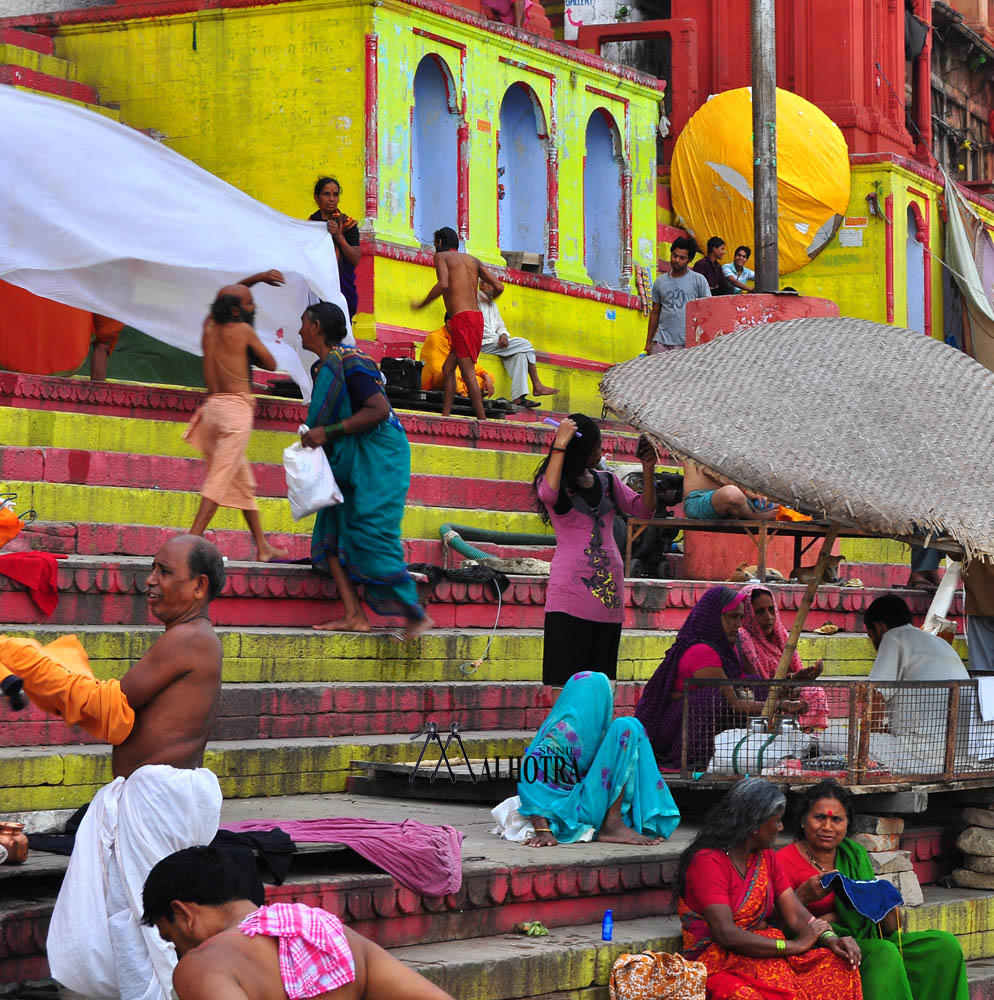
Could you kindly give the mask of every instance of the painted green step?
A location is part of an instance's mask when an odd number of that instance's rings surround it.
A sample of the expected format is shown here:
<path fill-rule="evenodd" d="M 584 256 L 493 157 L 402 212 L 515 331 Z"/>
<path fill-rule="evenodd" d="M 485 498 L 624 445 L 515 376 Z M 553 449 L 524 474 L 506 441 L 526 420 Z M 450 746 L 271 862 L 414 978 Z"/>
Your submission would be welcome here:
<path fill-rule="evenodd" d="M 80 485 L 0 481 L 0 492 L 18 493 L 18 510 L 34 509 L 41 520 L 51 520 L 119 524 L 141 524 L 163 527 L 191 525 L 199 505 L 199 495 L 193 492 Z M 402 538 L 438 538 L 439 527 L 447 521 L 478 528 L 515 532 L 551 534 L 551 529 L 542 523 L 537 514 L 531 513 L 409 506 L 405 510 L 401 528 Z M 258 502 L 263 528 L 266 532 L 310 533 L 313 526 L 313 516 L 294 523 L 286 499 L 261 497 Z M 246 527 L 241 512 L 222 507 L 211 523 L 211 528 L 237 530 Z"/>
<path fill-rule="evenodd" d="M 539 681 L 541 677 L 543 634 L 538 629 L 497 631 L 488 658 L 475 672 L 465 673 L 459 668 L 484 654 L 489 634 L 482 630 L 435 630 L 421 637 L 417 644 L 396 643 L 386 633 L 326 635 L 307 629 L 218 629 L 224 652 L 223 680 L 227 683 L 351 683 L 378 682 Z M 149 626 L 129 629 L 99 626 L 70 628 L 0 626 L 0 631 L 33 636 L 43 643 L 70 632 L 76 633 L 88 653 L 96 677 L 120 678 L 162 632 Z M 842 632 L 832 636 L 802 635 L 798 649 L 805 664 L 824 659 L 826 677 L 865 676 L 872 666 L 874 651 L 867 637 Z M 619 651 L 618 679 L 622 681 L 648 681 L 674 639 L 674 633 L 635 629 L 623 631 Z M 957 639 L 956 651 L 965 656 L 965 642 Z"/>

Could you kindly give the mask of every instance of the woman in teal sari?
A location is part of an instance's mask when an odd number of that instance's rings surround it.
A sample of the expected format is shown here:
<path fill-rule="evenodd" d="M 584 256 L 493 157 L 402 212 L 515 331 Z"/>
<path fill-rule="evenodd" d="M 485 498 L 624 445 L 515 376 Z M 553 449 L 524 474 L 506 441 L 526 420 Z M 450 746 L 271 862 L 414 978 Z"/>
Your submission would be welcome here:
<path fill-rule="evenodd" d="M 319 360 L 312 369 L 314 388 L 302 445 L 324 448 L 345 502 L 318 511 L 312 536 L 311 561 L 317 571 L 331 573 L 344 606 L 344 618 L 315 626 L 318 630 L 367 632 L 371 627 L 360 603 L 355 584 L 363 584 L 365 601 L 378 614 L 403 615 L 408 622 L 404 638 L 413 639 L 434 625 L 418 603 L 416 587 L 406 568 L 399 532 L 410 478 L 410 448 L 404 431 L 385 396 L 376 363 L 356 348 L 340 345 L 347 331 L 344 313 L 334 304 L 322 302 L 307 307 L 301 318 L 300 334 L 304 348 L 318 355 Z"/>
<path fill-rule="evenodd" d="M 660 773 L 642 724 L 631 716 L 613 720 L 613 692 L 606 674 L 584 671 L 573 675 L 563 688 L 553 708 L 521 760 L 518 790 L 521 816 L 529 816 L 536 834 L 526 842 L 532 847 L 574 843 L 593 831 L 598 841 L 634 844 L 654 844 L 669 836 L 679 823 L 679 812 Z"/>
<path fill-rule="evenodd" d="M 821 875 L 836 870 L 850 879 L 868 881 L 877 878 L 865 849 L 846 836 L 852 820 L 852 799 L 848 791 L 833 781 L 827 780 L 808 788 L 798 804 L 797 842 L 779 851 L 776 856 L 798 897 L 813 915 L 829 920 L 838 934 L 855 937 L 862 955 L 860 970 L 864 1000 L 969 1000 L 963 952 L 954 935 L 942 930 L 902 932 L 894 909 L 878 924 L 856 912 L 846 901 L 821 886 Z"/>

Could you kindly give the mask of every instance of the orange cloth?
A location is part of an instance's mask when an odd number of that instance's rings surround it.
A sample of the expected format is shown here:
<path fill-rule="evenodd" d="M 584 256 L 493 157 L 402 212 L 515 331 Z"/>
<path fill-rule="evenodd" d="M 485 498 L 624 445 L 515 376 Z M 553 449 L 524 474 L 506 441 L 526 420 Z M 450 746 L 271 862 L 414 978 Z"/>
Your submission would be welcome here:
<path fill-rule="evenodd" d="M 33 703 L 44 711 L 61 716 L 67 724 L 79 726 L 98 739 L 114 745 L 122 743 L 130 734 L 134 724 L 135 714 L 116 680 L 101 681 L 94 678 L 85 652 L 75 635 L 62 636 L 44 647 L 34 639 L 0 636 L 0 678 L 12 672 L 23 680 L 25 692 Z"/>
<path fill-rule="evenodd" d="M 254 497 L 256 484 L 246 453 L 251 433 L 256 402 L 254 397 L 247 393 L 210 394 L 205 402 L 194 414 L 182 438 L 202 453 L 207 461 L 207 475 L 199 495 L 221 506 L 243 510 L 258 510 Z"/>
<path fill-rule="evenodd" d="M 106 345 L 108 349 L 108 354 L 112 354 L 124 325 L 120 322 L 98 314 L 93 314 L 93 339 L 96 343 Z"/>
<path fill-rule="evenodd" d="M 803 514 L 783 505 L 779 505 L 776 520 L 779 521 L 798 522 L 811 521 L 812 517 Z"/>
<path fill-rule="evenodd" d="M 423 363 L 421 376 L 423 390 L 442 390 L 443 384 L 442 367 L 451 350 L 451 337 L 444 326 L 428 334 L 418 357 Z M 487 397 L 494 393 L 494 382 L 492 376 L 480 366 L 476 364 L 475 371 L 482 395 Z M 457 367 L 456 374 L 456 393 L 463 396 L 468 396 L 466 384 Z"/>

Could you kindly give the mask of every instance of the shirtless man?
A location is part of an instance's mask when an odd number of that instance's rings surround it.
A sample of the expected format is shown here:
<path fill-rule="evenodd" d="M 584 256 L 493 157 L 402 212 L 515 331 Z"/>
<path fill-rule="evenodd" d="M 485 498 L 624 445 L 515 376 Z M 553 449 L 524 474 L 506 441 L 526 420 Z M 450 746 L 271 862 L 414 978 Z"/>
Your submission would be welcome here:
<path fill-rule="evenodd" d="M 100 732 L 97 705 L 118 719 L 131 712 L 134 723 L 118 737 L 110 759 L 114 780 L 96 793 L 77 832 L 72 855 L 51 919 L 47 947 L 52 976 L 72 991 L 90 997 L 120 996 L 124 1000 L 169 1000 L 174 959 L 163 941 L 141 926 L 140 895 L 145 878 L 155 862 L 179 849 L 212 840 L 218 828 L 222 795 L 215 775 L 201 764 L 220 695 L 222 647 L 208 619 L 208 606 L 225 585 L 224 565 L 218 549 L 202 538 L 188 535 L 169 540 L 156 554 L 147 583 L 150 610 L 166 626 L 164 633 L 118 683 L 72 673 L 30 640 L 0 636 L 0 662 L 24 678 L 26 693 L 41 684 L 50 696 L 60 676 L 77 704 L 87 687 L 92 701 L 84 726 L 95 734 Z"/>
<path fill-rule="evenodd" d="M 251 390 L 250 367 L 251 362 L 268 371 L 276 371 L 277 363 L 253 330 L 255 306 L 249 287 L 259 282 L 280 286 L 285 280 L 277 269 L 244 278 L 240 283 L 221 288 L 202 327 L 203 371 L 209 397 L 192 418 L 184 437 L 192 446 L 203 453 L 207 461 L 207 475 L 201 491 L 201 503 L 189 533 L 202 536 L 219 506 L 241 509 L 255 543 L 259 561 L 265 562 L 287 557 L 287 552 L 270 545 L 263 534 L 254 494 L 255 480 L 246 457 L 256 402 Z"/>
<path fill-rule="evenodd" d="M 448 322 L 452 345 L 442 369 L 444 379 L 442 416 L 450 415 L 455 392 L 455 372 L 457 365 L 467 387 L 476 417 L 481 420 L 486 418 L 481 391 L 475 376 L 475 365 L 481 351 L 484 323 L 478 300 L 479 281 L 484 280 L 499 294 L 504 288 L 503 283 L 475 258 L 458 251 L 458 235 L 449 226 L 434 232 L 436 283 L 423 300 L 412 302 L 412 309 L 420 310 L 441 295 L 450 318 Z"/>
<path fill-rule="evenodd" d="M 750 491 L 745 491 L 734 485 L 723 485 L 689 460 L 684 464 L 684 515 L 689 518 L 709 520 L 728 518 L 751 520 L 774 520 L 777 513 L 777 505 L 768 503 L 764 497 Z"/>
<path fill-rule="evenodd" d="M 346 1000 L 453 1000 L 448 994 L 362 936 L 343 926 L 339 918 L 325 911 L 300 904 L 278 904 L 260 907 L 246 898 L 240 874 L 214 847 L 193 847 L 161 860 L 149 874 L 143 893 L 144 921 L 175 946 L 180 959 L 172 983 L 180 1000 L 287 1000 L 292 987 L 296 996 Z M 286 978 L 279 961 L 284 939 L 295 943 L 296 966 Z M 307 939 L 299 932 L 307 927 Z"/>

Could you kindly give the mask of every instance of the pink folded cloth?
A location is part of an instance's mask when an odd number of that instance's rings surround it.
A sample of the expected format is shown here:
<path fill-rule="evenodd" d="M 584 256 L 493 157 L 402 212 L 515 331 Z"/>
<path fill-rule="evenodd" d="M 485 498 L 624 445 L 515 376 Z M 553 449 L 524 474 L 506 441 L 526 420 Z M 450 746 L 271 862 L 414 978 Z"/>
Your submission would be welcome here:
<path fill-rule="evenodd" d="M 249 938 L 258 934 L 278 938 L 280 972 L 284 987 L 290 1000 L 315 997 L 355 981 L 354 960 L 340 919 L 328 912 L 301 904 L 278 903 L 261 907 L 246 917 L 239 925 L 239 930 Z"/>
<path fill-rule="evenodd" d="M 462 874 L 461 853 L 462 832 L 450 826 L 426 825 L 413 820 L 396 823 L 358 818 L 326 818 L 305 820 L 249 820 L 222 824 L 222 829 L 239 832 L 281 829 L 295 842 L 334 843 L 346 845 L 414 891 L 431 896 L 445 895 L 460 890 Z"/>

